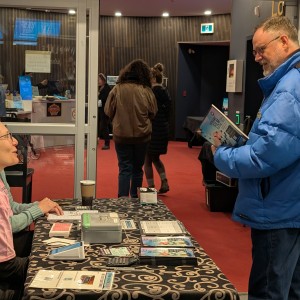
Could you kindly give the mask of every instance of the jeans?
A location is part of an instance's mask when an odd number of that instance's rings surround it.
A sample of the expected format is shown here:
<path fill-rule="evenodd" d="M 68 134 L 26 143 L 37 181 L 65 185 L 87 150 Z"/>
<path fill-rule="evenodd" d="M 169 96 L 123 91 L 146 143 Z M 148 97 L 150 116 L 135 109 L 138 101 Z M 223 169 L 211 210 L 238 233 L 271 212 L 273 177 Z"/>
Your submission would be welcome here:
<path fill-rule="evenodd" d="M 300 300 L 300 229 L 294 229 L 255 230 L 257 229 L 251 229 L 252 247 L 252 254 L 253 262 L 249 281 L 248 300 L 261 300 L 265 299 L 272 300 Z"/>
<path fill-rule="evenodd" d="M 118 183 L 118 197 L 128 197 L 130 192 L 131 198 L 137 198 L 137 188 L 142 186 L 143 176 L 143 167 L 146 153 L 148 145 L 148 143 L 134 144 L 124 144 L 116 143 L 115 147 L 118 159 L 119 170 Z"/>

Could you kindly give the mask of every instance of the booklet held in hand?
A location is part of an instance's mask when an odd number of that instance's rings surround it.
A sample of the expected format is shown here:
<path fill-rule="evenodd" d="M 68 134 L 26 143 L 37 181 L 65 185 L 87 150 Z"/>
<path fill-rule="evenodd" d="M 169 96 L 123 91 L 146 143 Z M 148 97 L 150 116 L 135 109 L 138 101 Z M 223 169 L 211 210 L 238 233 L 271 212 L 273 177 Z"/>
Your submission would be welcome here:
<path fill-rule="evenodd" d="M 214 139 L 214 135 L 216 135 L 220 138 L 221 145 L 225 145 L 236 147 L 243 145 L 247 141 L 248 137 L 245 133 L 241 130 L 225 115 L 216 107 L 213 104 L 200 126 L 201 133 L 202 137 L 217 147 L 220 145 L 216 143 Z"/>

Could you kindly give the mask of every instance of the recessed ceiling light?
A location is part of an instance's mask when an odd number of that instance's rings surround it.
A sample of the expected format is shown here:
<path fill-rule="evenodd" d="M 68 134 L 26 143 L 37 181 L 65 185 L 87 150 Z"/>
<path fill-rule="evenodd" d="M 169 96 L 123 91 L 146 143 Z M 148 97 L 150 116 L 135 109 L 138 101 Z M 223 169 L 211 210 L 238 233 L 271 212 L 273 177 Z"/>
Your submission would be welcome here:
<path fill-rule="evenodd" d="M 76 13 L 77 12 L 73 9 L 69 9 L 68 13 L 71 15 L 75 15 Z"/>
<path fill-rule="evenodd" d="M 165 17 L 169 17 L 169 13 L 167 12 L 163 12 L 162 16 Z"/>
<path fill-rule="evenodd" d="M 211 10 L 208 10 L 204 11 L 204 14 L 207 15 L 211 15 L 212 13 L 212 11 Z"/>
<path fill-rule="evenodd" d="M 115 12 L 115 16 L 119 17 L 123 15 L 122 14 L 121 12 Z"/>

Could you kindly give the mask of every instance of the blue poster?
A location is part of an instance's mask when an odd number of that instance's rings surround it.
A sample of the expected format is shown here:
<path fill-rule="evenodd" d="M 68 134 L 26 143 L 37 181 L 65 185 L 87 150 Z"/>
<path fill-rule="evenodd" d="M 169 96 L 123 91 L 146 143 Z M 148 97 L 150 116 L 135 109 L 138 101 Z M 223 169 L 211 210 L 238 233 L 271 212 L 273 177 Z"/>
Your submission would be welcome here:
<path fill-rule="evenodd" d="M 32 77 L 24 75 L 26 76 L 19 76 L 19 84 L 20 94 L 22 98 L 22 100 L 32 100 L 32 91 L 31 78 Z"/>

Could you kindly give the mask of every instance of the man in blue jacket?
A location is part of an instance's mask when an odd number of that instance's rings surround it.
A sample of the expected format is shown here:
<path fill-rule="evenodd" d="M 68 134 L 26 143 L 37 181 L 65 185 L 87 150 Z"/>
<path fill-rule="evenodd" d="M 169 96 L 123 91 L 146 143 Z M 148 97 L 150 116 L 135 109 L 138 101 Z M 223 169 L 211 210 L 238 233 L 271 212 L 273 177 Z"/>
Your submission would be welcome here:
<path fill-rule="evenodd" d="M 264 94 L 264 99 L 249 135 L 249 139 L 246 145 L 236 148 L 221 146 L 212 148 L 214 155 L 214 162 L 217 168 L 231 177 L 239 178 L 239 193 L 233 213 L 233 219 L 251 227 L 252 249 L 252 267 L 249 282 L 249 300 L 273 299 L 284 300 L 300 299 L 300 53 L 297 30 L 285 16 L 276 16 L 268 19 L 256 28 L 253 38 L 253 53 L 255 60 L 262 66 L 265 77 L 259 80 L 259 84 Z"/>

